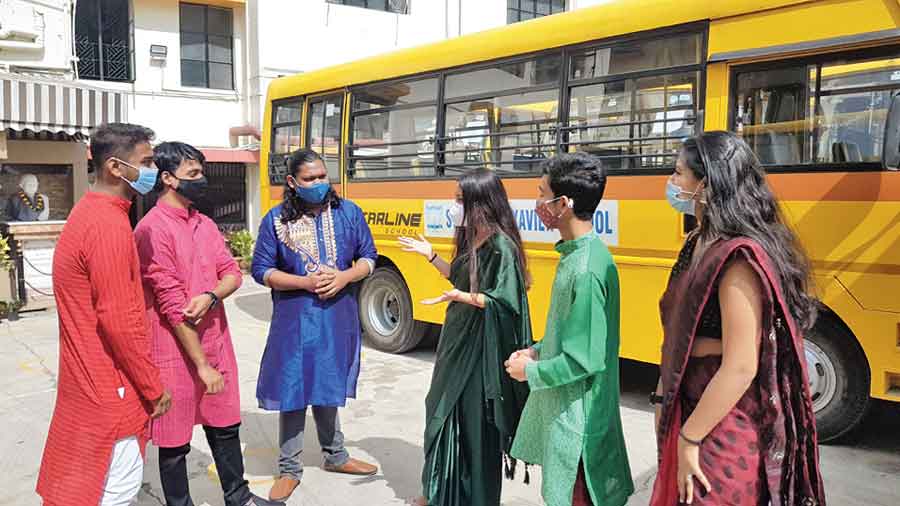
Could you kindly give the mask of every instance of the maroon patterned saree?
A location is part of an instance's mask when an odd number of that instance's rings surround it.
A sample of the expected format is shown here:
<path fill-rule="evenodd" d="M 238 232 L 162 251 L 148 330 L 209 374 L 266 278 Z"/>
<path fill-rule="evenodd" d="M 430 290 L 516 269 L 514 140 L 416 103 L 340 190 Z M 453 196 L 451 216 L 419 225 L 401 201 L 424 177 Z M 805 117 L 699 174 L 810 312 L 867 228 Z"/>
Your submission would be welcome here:
<path fill-rule="evenodd" d="M 705 496 L 695 493 L 693 505 L 782 506 L 810 506 L 825 505 L 824 491 L 819 470 L 815 423 L 801 336 L 786 304 L 778 276 L 768 255 L 753 240 L 739 238 L 713 243 L 697 264 L 679 275 L 673 275 L 660 304 L 664 333 L 661 370 L 664 400 L 658 438 L 660 464 L 650 506 L 674 506 L 678 504 L 677 479 L 677 445 L 679 431 L 720 364 L 720 357 L 690 358 L 690 352 L 706 305 L 717 292 L 718 278 L 729 260 L 744 258 L 760 277 L 764 291 L 760 360 L 756 379 L 735 407 L 704 440 L 700 448 L 701 466 L 713 488 Z M 703 487 L 695 482 L 695 492 Z"/>

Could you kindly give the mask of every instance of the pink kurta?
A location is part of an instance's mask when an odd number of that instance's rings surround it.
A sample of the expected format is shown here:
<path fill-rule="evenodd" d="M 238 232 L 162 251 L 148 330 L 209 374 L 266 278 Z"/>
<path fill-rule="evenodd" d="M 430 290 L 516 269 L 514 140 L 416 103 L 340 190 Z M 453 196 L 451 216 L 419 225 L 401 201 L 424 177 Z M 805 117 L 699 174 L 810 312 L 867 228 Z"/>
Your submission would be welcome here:
<path fill-rule="evenodd" d="M 152 342 L 152 357 L 159 368 L 163 385 L 171 391 L 173 398 L 172 407 L 167 414 L 151 421 L 151 436 L 153 443 L 160 447 L 175 447 L 187 444 L 192 440 L 193 427 L 197 424 L 215 427 L 227 427 L 240 422 L 240 402 L 237 365 L 224 307 L 220 304 L 208 313 L 197 327 L 203 349 L 210 364 L 224 376 L 224 391 L 214 395 L 206 395 L 204 385 L 197 375 L 195 366 L 185 353 L 172 329 L 184 322 L 183 311 L 193 297 L 214 289 L 223 277 L 230 274 L 241 280 L 242 274 L 217 227 L 209 218 L 195 210 L 178 209 L 159 201 L 141 221 L 135 231 Z"/>

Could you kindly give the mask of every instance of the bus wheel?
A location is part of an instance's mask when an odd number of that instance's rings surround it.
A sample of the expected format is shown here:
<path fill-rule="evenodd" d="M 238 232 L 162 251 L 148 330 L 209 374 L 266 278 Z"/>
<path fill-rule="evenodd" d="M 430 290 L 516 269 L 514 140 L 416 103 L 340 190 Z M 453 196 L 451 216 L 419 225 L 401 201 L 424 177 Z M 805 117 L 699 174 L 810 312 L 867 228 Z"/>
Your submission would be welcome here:
<path fill-rule="evenodd" d="M 390 353 L 403 353 L 416 347 L 427 333 L 429 327 L 426 323 L 414 321 L 413 317 L 411 297 L 402 276 L 392 268 L 379 267 L 363 283 L 359 298 L 360 320 L 364 338 L 376 349 Z"/>
<path fill-rule="evenodd" d="M 847 329 L 828 314 L 821 314 L 814 326 L 805 339 L 804 346 L 819 442 L 830 442 L 845 436 L 860 424 L 866 413 L 869 403 L 870 381 L 870 373 L 867 361 L 855 338 Z"/>

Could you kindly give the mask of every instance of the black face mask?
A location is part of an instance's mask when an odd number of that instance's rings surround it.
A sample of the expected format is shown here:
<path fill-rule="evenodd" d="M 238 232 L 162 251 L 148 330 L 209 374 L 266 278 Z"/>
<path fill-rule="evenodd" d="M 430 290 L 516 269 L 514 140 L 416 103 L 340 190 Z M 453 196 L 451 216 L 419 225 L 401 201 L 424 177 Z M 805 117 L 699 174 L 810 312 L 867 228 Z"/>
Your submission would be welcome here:
<path fill-rule="evenodd" d="M 182 179 L 173 175 L 179 182 L 179 186 L 174 190 L 195 205 L 203 201 L 207 195 L 208 181 L 205 176 L 192 180 Z"/>

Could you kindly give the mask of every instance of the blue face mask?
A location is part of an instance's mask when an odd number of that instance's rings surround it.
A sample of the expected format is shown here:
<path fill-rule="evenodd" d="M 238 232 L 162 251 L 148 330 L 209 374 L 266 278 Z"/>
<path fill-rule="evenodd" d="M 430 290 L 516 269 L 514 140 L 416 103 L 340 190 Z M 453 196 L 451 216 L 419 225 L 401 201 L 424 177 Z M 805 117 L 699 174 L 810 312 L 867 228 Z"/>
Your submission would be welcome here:
<path fill-rule="evenodd" d="M 296 195 L 307 203 L 315 205 L 322 204 L 327 196 L 331 188 L 330 183 L 321 182 L 323 183 L 316 183 L 309 187 L 305 187 L 298 185 L 295 188 Z"/>
<path fill-rule="evenodd" d="M 680 195 L 686 193 L 682 188 L 668 180 L 666 187 L 666 196 L 669 203 L 675 210 L 681 213 L 689 215 L 695 215 L 696 202 L 694 199 L 696 192 L 686 199 L 681 198 Z"/>
<path fill-rule="evenodd" d="M 128 183 L 138 194 L 145 195 L 152 191 L 156 183 L 158 175 L 158 170 L 155 168 L 143 166 L 137 167 L 119 159 L 116 159 L 118 162 L 138 170 L 139 174 L 137 181 L 132 181 L 122 176 L 119 177 Z"/>

